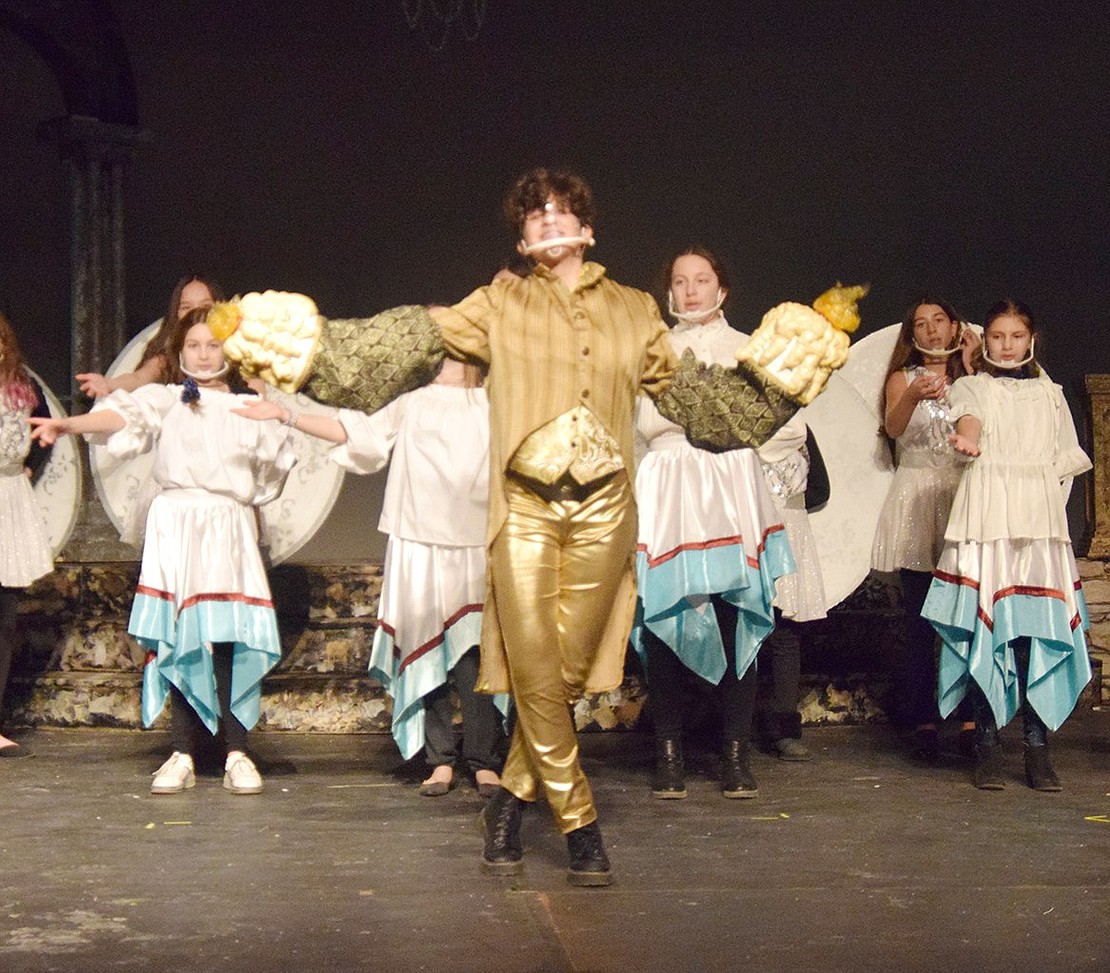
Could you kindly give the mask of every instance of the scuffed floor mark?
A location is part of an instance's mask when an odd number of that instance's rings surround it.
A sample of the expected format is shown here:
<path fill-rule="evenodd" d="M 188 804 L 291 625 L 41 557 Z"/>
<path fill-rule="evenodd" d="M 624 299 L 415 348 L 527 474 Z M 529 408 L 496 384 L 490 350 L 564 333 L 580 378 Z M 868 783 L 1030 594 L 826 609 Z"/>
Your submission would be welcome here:
<path fill-rule="evenodd" d="M 89 945 L 98 937 L 106 936 L 131 942 L 153 939 L 152 936 L 138 935 L 132 932 L 125 917 L 107 916 L 85 910 L 75 910 L 62 913 L 47 913 L 37 917 L 38 925 L 22 925 L 3 934 L 2 940 L 4 949 L 47 954 L 59 954 L 71 952 Z M 18 918 L 25 921 L 30 917 L 23 915 Z"/>
<path fill-rule="evenodd" d="M 542 892 L 527 890 L 519 890 L 510 893 L 508 899 L 522 916 L 526 917 L 531 930 L 530 940 L 537 965 L 535 969 L 563 973 L 574 973 L 575 968 L 568 953 L 551 905 L 550 896 Z"/>

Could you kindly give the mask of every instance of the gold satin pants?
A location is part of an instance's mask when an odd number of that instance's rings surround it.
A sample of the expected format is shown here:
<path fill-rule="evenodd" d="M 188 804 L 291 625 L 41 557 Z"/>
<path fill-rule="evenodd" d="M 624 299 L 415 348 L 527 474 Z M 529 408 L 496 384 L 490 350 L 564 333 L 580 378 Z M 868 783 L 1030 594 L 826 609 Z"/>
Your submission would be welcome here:
<path fill-rule="evenodd" d="M 588 780 L 581 769 L 572 706 L 583 690 L 619 588 L 622 574 L 635 548 L 637 527 L 628 475 L 622 471 L 584 500 L 545 500 L 510 478 L 506 483 L 509 514 L 490 551 L 490 569 L 516 710 L 516 724 L 501 783 L 520 800 L 536 801 L 541 785 L 562 834 L 592 823 L 597 817 Z"/>

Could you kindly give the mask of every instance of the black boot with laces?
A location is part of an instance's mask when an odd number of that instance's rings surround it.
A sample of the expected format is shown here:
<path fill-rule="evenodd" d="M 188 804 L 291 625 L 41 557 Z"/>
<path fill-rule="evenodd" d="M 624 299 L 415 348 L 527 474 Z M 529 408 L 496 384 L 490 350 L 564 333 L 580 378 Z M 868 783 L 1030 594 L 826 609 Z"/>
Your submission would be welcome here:
<path fill-rule="evenodd" d="M 611 883 L 611 866 L 603 845 L 600 829 L 596 821 L 568 833 L 567 840 L 569 859 L 567 878 L 569 884 L 581 887 L 607 886 Z"/>
<path fill-rule="evenodd" d="M 495 875 L 516 875 L 523 871 L 523 855 L 520 834 L 522 813 L 526 803 L 501 786 L 485 805 L 480 815 L 480 822 L 485 838 L 482 868 L 485 872 Z"/>

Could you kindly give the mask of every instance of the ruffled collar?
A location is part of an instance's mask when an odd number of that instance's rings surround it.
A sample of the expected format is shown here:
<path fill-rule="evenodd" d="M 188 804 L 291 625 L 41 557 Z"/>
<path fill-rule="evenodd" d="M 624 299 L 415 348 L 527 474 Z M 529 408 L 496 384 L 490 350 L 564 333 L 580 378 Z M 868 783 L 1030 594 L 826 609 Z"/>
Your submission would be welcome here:
<path fill-rule="evenodd" d="M 695 351 L 711 348 L 722 335 L 729 332 L 735 333 L 722 314 L 716 318 L 704 324 L 698 324 L 690 322 L 679 322 L 671 330 L 672 341 L 675 346 L 681 349 L 689 348 Z"/>

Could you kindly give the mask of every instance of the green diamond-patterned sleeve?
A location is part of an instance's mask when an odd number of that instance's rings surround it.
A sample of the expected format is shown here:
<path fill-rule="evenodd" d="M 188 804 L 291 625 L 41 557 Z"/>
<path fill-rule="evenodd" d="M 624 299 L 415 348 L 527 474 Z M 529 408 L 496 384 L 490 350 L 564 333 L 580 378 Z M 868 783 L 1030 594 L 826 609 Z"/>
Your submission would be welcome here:
<path fill-rule="evenodd" d="M 657 408 L 664 417 L 683 427 L 691 443 L 700 448 L 715 451 L 761 446 L 800 408 L 778 388 L 745 369 L 742 363 L 735 369 L 703 364 L 688 349 L 682 356 L 670 386 L 656 401 Z"/>
<path fill-rule="evenodd" d="M 437 374 L 445 354 L 439 328 L 424 306 L 400 306 L 364 319 L 333 319 L 326 322 L 313 363 L 313 371 L 302 390 L 307 396 L 334 406 L 374 412 L 402 394 L 429 383 Z"/>

